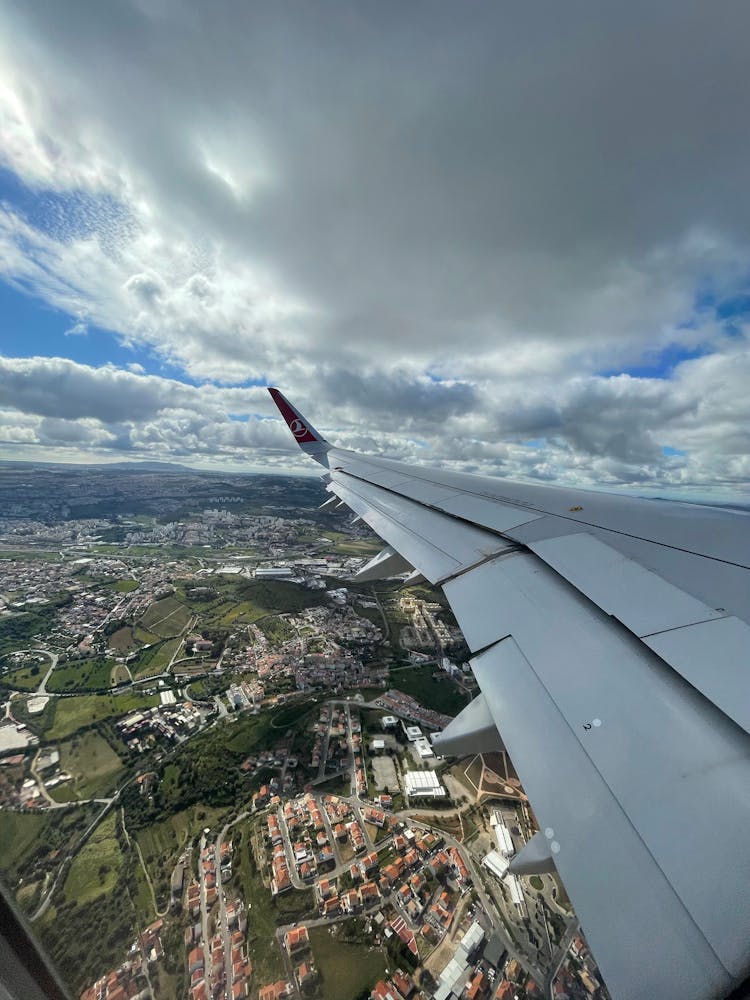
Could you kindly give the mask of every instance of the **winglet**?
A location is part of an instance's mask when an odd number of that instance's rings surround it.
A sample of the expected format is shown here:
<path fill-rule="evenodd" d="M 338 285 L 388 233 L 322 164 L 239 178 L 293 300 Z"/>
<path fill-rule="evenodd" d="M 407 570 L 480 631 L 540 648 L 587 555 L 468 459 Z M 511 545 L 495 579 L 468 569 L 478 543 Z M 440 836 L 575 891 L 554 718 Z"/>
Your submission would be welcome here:
<path fill-rule="evenodd" d="M 301 449 L 315 457 L 322 452 L 327 452 L 331 446 L 317 431 L 309 421 L 294 407 L 278 389 L 269 387 L 269 391 L 281 414 Z"/>

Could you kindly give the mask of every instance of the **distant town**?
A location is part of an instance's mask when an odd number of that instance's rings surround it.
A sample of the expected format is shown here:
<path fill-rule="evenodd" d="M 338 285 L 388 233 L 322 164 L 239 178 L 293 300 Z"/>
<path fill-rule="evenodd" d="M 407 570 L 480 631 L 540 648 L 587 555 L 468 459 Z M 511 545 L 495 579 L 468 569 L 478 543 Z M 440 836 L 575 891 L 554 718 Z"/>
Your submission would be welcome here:
<path fill-rule="evenodd" d="M 0 873 L 72 994 L 85 1000 L 279 998 L 406 1000 L 428 998 L 606 998 L 608 994 L 557 875 L 514 876 L 508 863 L 539 828 L 511 762 L 503 751 L 457 759 L 437 756 L 431 739 L 478 693 L 464 640 L 443 595 L 424 584 L 407 587 L 400 577 L 362 585 L 351 578 L 382 546 L 365 525 L 340 512 L 319 509 L 326 496 L 318 480 L 270 476 L 223 476 L 186 470 L 4 465 L 0 475 Z"/>

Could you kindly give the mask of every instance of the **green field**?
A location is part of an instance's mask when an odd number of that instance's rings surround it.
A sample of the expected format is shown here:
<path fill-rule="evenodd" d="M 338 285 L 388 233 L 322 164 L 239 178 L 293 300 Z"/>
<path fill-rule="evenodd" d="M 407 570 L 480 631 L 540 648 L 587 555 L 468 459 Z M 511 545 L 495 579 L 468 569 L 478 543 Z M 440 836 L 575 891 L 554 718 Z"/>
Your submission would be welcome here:
<path fill-rule="evenodd" d="M 320 926 L 309 929 L 311 946 L 322 982 L 321 991 L 327 1000 L 356 1000 L 374 986 L 378 979 L 384 976 L 388 958 L 384 949 L 364 944 L 342 942 L 337 934 L 332 933 L 332 928 Z"/>
<path fill-rule="evenodd" d="M 444 672 L 438 670 L 434 665 L 428 665 L 392 669 L 390 675 L 390 686 L 399 690 L 415 698 L 425 707 L 454 717 L 465 707 L 469 699 Z"/>
<path fill-rule="evenodd" d="M 184 630 L 191 616 L 190 610 L 173 597 L 168 597 L 154 603 L 147 609 L 140 622 L 141 627 L 163 638 L 169 638 L 177 636 Z"/>
<path fill-rule="evenodd" d="M 138 644 L 153 644 L 160 641 L 161 637 L 144 629 L 137 623 L 132 630 L 133 637 L 137 645 Z"/>
<path fill-rule="evenodd" d="M 10 885 L 14 885 L 20 874 L 31 874 L 24 869 L 33 865 L 34 876 L 39 877 L 41 866 L 56 852 L 69 847 L 75 836 L 83 831 L 95 812 L 95 807 L 86 805 L 67 810 L 58 810 L 41 814 L 19 813 L 0 809 L 0 869 Z"/>
<path fill-rule="evenodd" d="M 85 695 L 50 700 L 51 710 L 45 720 L 46 730 L 43 735 L 48 740 L 64 739 L 79 730 L 104 719 L 120 717 L 138 709 L 151 707 L 159 702 L 158 695 L 144 695 L 128 692 L 118 695 L 107 694 L 99 695 Z"/>
<path fill-rule="evenodd" d="M 25 561 L 41 560 L 49 562 L 60 562 L 63 560 L 58 551 L 36 549 L 18 550 L 0 549 L 0 560 Z"/>
<path fill-rule="evenodd" d="M 294 631 L 284 618 L 277 616 L 269 616 L 260 621 L 258 626 L 272 645 L 279 645 L 292 639 L 295 635 Z"/>
<path fill-rule="evenodd" d="M 238 882 L 244 898 L 253 902 L 248 928 L 248 951 L 254 967 L 255 982 L 260 985 L 272 982 L 285 975 L 284 963 L 275 939 L 276 926 L 286 921 L 277 918 L 274 902 L 269 889 L 263 882 L 258 872 L 250 846 L 252 825 L 243 823 L 241 830 L 232 837 L 235 843 L 233 880 Z"/>
<path fill-rule="evenodd" d="M 133 627 L 129 626 L 124 626 L 108 637 L 108 646 L 122 655 L 132 651 L 137 648 L 139 644 L 134 635 Z"/>
<path fill-rule="evenodd" d="M 80 660 L 71 661 L 58 665 L 51 676 L 47 686 L 48 690 L 52 692 L 68 692 L 90 690 L 101 690 L 110 687 L 112 669 L 116 664 L 112 660 L 99 657 L 92 657 Z"/>
<path fill-rule="evenodd" d="M 115 786 L 118 777 L 124 770 L 122 760 L 102 737 L 94 731 L 86 731 L 60 744 L 60 768 L 72 775 L 74 779 L 51 790 L 51 795 L 61 801 L 71 798 L 84 799 L 105 794 Z"/>
<path fill-rule="evenodd" d="M 345 555 L 360 556 L 365 557 L 374 555 L 382 549 L 382 543 L 375 539 L 358 539 L 348 534 L 333 530 L 324 530 L 323 537 L 330 540 L 331 544 L 327 546 L 321 547 L 320 551 L 331 551 Z M 321 540 L 319 535 L 316 540 Z"/>
<path fill-rule="evenodd" d="M 136 886 L 136 890 L 133 896 L 133 902 L 142 925 L 147 925 L 156 917 L 155 913 L 150 889 L 141 865 L 136 855 L 136 862 L 133 867 Z"/>
<path fill-rule="evenodd" d="M 42 664 L 32 664 L 13 669 L 2 675 L 2 679 L 8 686 L 22 690 L 33 690 L 37 688 L 49 668 L 49 662 Z"/>
<path fill-rule="evenodd" d="M 39 899 L 43 884 L 43 879 L 25 883 L 16 893 L 16 901 L 21 908 L 26 913 L 30 913 L 38 906 Z"/>
<path fill-rule="evenodd" d="M 139 581 L 132 579 L 120 579 L 108 585 L 108 588 L 118 593 L 130 593 L 139 587 Z"/>
<path fill-rule="evenodd" d="M 179 636 L 162 642 L 158 642 L 142 650 L 130 664 L 130 668 L 134 678 L 139 679 L 164 672 L 171 661 L 173 655 L 181 643 Z"/>
<path fill-rule="evenodd" d="M 0 870 L 9 877 L 9 881 L 14 882 L 16 868 L 28 855 L 33 849 L 34 845 L 40 838 L 48 822 L 48 817 L 43 814 L 32 814 L 18 813 L 7 810 L 0 810 L 0 842 L 4 845 L 0 855 Z"/>
<path fill-rule="evenodd" d="M 64 887 L 65 899 L 80 906 L 112 891 L 117 882 L 123 859 L 115 833 L 115 814 L 111 811 L 102 821 L 92 835 L 72 862 Z"/>

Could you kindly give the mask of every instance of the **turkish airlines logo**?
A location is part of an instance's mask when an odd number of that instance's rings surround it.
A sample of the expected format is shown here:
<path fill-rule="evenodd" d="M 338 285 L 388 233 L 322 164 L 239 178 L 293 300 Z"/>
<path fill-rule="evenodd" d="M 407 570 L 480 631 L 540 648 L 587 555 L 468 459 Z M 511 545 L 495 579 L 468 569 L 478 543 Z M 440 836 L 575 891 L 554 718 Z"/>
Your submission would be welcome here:
<path fill-rule="evenodd" d="M 305 424 L 299 418 L 295 418 L 289 425 L 291 431 L 295 437 L 295 438 L 300 439 L 304 437 L 308 434 L 308 430 Z"/>

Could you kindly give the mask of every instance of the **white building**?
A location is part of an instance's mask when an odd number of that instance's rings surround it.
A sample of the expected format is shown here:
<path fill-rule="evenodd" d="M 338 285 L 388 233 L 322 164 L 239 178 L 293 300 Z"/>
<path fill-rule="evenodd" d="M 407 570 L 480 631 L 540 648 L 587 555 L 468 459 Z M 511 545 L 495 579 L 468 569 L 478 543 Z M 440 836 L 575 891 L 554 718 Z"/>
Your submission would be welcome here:
<path fill-rule="evenodd" d="M 501 880 L 505 877 L 509 864 L 508 859 L 497 851 L 493 850 L 486 855 L 482 860 L 482 864 L 497 878 Z"/>
<path fill-rule="evenodd" d="M 423 733 L 419 726 L 412 725 L 408 725 L 402 721 L 402 727 L 407 738 L 411 743 L 423 737 Z"/>
<path fill-rule="evenodd" d="M 437 798 L 446 796 L 446 790 L 441 784 L 435 771 L 408 771 L 404 772 L 405 792 L 411 798 L 423 797 L 428 798 Z"/>
<path fill-rule="evenodd" d="M 428 739 L 423 737 L 420 737 L 414 741 L 415 748 L 420 758 L 424 759 L 436 757 L 434 751 Z"/>
<path fill-rule="evenodd" d="M 255 578 L 270 578 L 281 579 L 293 577 L 294 573 L 292 567 L 282 566 L 275 567 L 273 566 L 256 567 L 255 574 Z"/>
<path fill-rule="evenodd" d="M 524 895 L 519 881 L 517 877 L 513 875 L 509 875 L 505 880 L 505 884 L 509 891 L 512 901 L 519 911 L 523 912 L 526 907 Z"/>
<path fill-rule="evenodd" d="M 506 825 L 502 822 L 497 824 L 493 824 L 498 849 L 504 856 L 509 857 L 513 855 L 515 851 L 511 835 Z"/>

